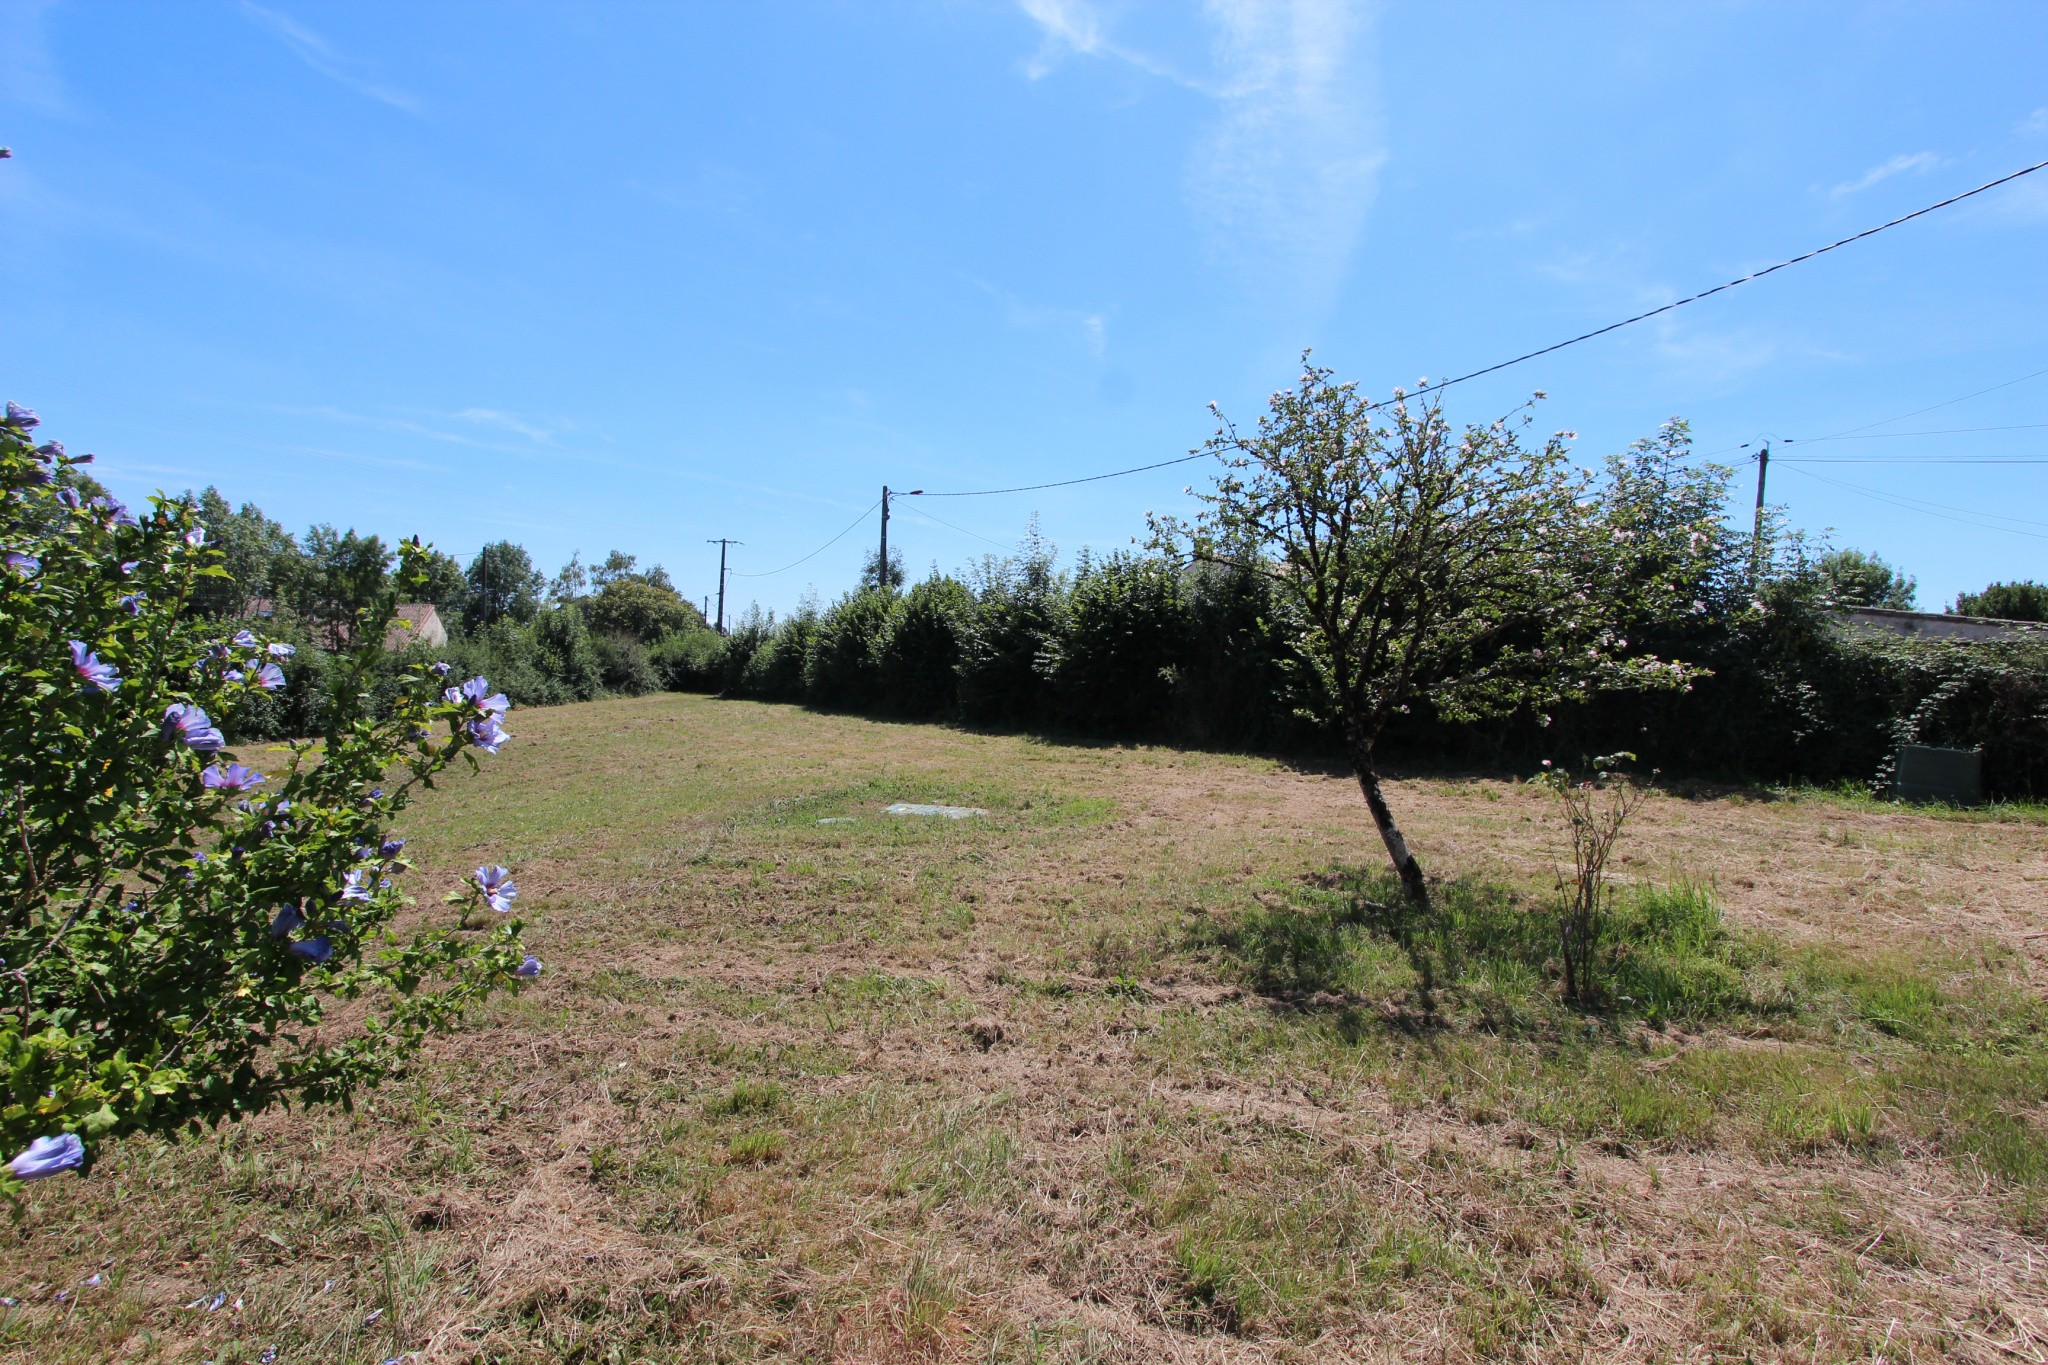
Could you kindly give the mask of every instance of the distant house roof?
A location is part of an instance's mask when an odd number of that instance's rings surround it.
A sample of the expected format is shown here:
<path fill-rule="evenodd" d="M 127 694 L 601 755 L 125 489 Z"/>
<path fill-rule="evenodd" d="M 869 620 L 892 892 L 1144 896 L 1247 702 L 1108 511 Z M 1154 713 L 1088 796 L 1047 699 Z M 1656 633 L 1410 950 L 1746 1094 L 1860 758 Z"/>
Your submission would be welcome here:
<path fill-rule="evenodd" d="M 1895 634 L 1911 638 L 1938 638 L 1988 640 L 2028 638 L 2048 638 L 2048 627 L 2042 624 L 1944 613 L 1929 613 L 1870 607 L 1839 610 L 1835 615 L 1849 626 Z"/>
<path fill-rule="evenodd" d="M 394 618 L 386 634 L 383 647 L 389 651 L 400 651 L 414 643 L 422 643 L 436 649 L 447 643 L 448 635 L 435 606 L 430 603 L 401 603 L 396 607 Z"/>

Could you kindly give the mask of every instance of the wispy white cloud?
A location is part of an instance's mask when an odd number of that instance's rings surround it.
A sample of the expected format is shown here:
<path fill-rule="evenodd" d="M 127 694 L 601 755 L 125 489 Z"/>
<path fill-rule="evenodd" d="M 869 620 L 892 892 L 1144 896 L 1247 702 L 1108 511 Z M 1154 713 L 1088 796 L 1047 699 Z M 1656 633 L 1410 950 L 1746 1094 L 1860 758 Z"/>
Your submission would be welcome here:
<path fill-rule="evenodd" d="M 451 414 L 455 420 L 464 421 L 512 432 L 538 443 L 548 443 L 554 438 L 551 432 L 516 415 L 498 410 L 472 407 Z"/>
<path fill-rule="evenodd" d="M 251 0 L 242 0 L 242 10 L 249 17 L 275 34 L 310 68 L 361 94 L 407 113 L 417 115 L 422 112 L 421 102 L 411 94 L 371 82 L 350 69 L 358 64 L 338 54 L 325 38 L 283 14 L 256 4 Z"/>
<path fill-rule="evenodd" d="M 1041 79 L 1069 54 L 1118 61 L 1205 96 L 1215 103 L 1215 119 L 1190 156 L 1187 178 L 1188 200 L 1215 258 L 1252 269 L 1263 286 L 1328 297 L 1344 274 L 1366 220 L 1386 157 L 1364 46 L 1370 29 L 1361 5 L 1349 0 L 1206 0 L 1204 12 L 1211 34 L 1212 72 L 1191 76 L 1115 39 L 1100 13 L 1088 0 L 1017 0 L 1041 32 L 1040 50 L 1024 65 L 1027 77 Z"/>
<path fill-rule="evenodd" d="M 1364 23 L 1344 0 L 1293 0 L 1289 3 L 1262 3 L 1258 0 L 1209 0 L 1218 63 L 1231 78 L 1218 125 L 1190 170 L 1191 195 L 1218 251 L 1229 256 L 1245 250 L 1289 266 L 1302 286 L 1332 292 L 1346 268 L 1377 189 L 1378 173 L 1387 156 L 1352 52 Z"/>
<path fill-rule="evenodd" d="M 72 113 L 43 24 L 43 16 L 52 6 L 51 0 L 22 0 L 18 3 L 0 4 L 0 67 L 0 102 L 17 105 L 39 114 L 64 117 Z"/>
<path fill-rule="evenodd" d="M 1939 165 L 1940 159 L 1934 152 L 1922 152 L 1898 155 L 1877 166 L 1873 167 L 1856 180 L 1837 184 L 1831 191 L 1832 197 L 1839 198 L 1865 190 L 1891 177 L 1908 172 L 1923 172 Z"/>
<path fill-rule="evenodd" d="M 1079 309 L 1032 304 L 1009 291 L 983 280 L 970 278 L 970 282 L 1001 305 L 1008 326 L 1021 329 L 1052 328 L 1072 335 L 1076 332 L 1091 355 L 1099 357 L 1106 352 L 1109 318 L 1104 313 Z"/>
<path fill-rule="evenodd" d="M 1037 51 L 1022 64 L 1026 77 L 1035 81 L 1047 77 L 1069 54 L 1114 59 L 1177 85 L 1214 94 L 1210 87 L 1150 54 L 1115 42 L 1090 0 L 1017 0 L 1021 8 L 1041 28 L 1041 42 Z"/>
<path fill-rule="evenodd" d="M 2017 125 L 2015 131 L 2022 136 L 2048 136 L 2048 105 L 2035 110 Z"/>

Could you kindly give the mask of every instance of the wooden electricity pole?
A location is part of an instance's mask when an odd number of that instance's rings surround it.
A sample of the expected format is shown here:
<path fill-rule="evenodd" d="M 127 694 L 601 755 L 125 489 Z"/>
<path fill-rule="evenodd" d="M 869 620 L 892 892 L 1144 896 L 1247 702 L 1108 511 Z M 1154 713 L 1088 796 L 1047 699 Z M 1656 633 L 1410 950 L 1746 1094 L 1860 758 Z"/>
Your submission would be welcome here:
<path fill-rule="evenodd" d="M 721 547 L 720 565 L 717 596 L 717 612 L 716 629 L 721 635 L 725 633 L 724 617 L 727 570 L 727 547 L 737 545 L 743 545 L 743 542 L 722 538 L 707 539 L 707 543 L 715 543 Z"/>

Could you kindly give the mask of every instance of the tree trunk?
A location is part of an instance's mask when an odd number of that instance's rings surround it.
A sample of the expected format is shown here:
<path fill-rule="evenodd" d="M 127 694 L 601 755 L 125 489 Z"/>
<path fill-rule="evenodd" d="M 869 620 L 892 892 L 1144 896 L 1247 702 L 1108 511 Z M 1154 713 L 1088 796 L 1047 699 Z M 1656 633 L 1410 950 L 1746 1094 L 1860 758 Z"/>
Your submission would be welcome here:
<path fill-rule="evenodd" d="M 1370 741 L 1356 725 L 1346 724 L 1347 749 L 1366 803 L 1400 880 L 1407 899 L 1415 908 L 1427 912 L 1430 908 L 1429 891 L 1420 865 L 1408 847 L 1384 799 Z"/>

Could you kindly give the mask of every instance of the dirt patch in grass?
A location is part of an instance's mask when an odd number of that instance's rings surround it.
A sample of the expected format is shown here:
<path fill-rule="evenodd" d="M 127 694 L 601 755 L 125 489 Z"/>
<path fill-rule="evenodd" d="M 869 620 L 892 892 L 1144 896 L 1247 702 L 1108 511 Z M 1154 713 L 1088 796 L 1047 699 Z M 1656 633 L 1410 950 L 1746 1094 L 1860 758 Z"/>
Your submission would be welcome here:
<path fill-rule="evenodd" d="M 1704 888 L 1730 937 L 1722 974 L 1671 989 L 1685 1007 L 1581 1017 L 1558 1010 L 1534 944 L 1478 919 L 1425 1006 L 1401 935 L 1364 919 L 1295 948 L 1294 979 L 1260 974 L 1243 929 L 1264 922 L 1285 966 L 1290 934 L 1372 856 L 1371 830 L 1352 784 L 1261 760 L 1150 749 L 1086 748 L 667 695 L 523 714 L 502 759 L 419 808 L 408 830 L 423 907 L 485 857 L 517 867 L 532 945 L 549 971 L 347 1114 L 275 1115 L 214 1137 L 115 1149 L 89 1180 L 41 1183 L 0 1261 L 0 1356 L 12 1360 L 431 1361 L 1657 1359 L 2032 1359 L 2048 1341 L 2048 1148 L 2039 1013 L 2048 830 L 1803 801 L 1671 797 L 1649 807 L 1618 868 L 1629 882 Z M 1389 795 L 1430 871 L 1540 903 L 1558 834 L 1541 796 L 1501 780 L 1395 781 Z M 960 822 L 885 815 L 896 800 L 989 810 Z"/>

